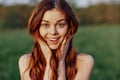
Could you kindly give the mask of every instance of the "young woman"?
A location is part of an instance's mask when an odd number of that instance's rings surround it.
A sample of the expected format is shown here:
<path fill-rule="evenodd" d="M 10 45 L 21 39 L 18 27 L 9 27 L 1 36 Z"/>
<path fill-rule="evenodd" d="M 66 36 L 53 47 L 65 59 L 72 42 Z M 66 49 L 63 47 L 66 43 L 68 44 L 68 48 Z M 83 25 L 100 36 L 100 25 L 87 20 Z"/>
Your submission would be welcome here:
<path fill-rule="evenodd" d="M 71 8 L 65 0 L 41 0 L 41 1 L 35 8 L 30 18 L 28 23 L 29 29 L 30 34 L 31 34 L 35 41 L 35 42 L 32 53 L 30 54 L 25 54 L 19 58 L 19 66 L 21 78 L 21 80 L 89 80 L 89 78 L 94 62 L 92 56 L 85 54 L 75 52 L 72 46 L 72 42 L 73 36 L 77 30 L 78 26 L 78 22 Z"/>

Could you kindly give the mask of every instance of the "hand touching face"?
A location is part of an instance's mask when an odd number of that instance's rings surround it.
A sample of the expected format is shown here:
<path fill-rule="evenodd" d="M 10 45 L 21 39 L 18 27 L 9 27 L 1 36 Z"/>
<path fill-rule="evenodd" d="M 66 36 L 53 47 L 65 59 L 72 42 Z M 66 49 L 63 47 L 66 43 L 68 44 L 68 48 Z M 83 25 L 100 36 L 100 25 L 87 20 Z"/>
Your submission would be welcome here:
<path fill-rule="evenodd" d="M 63 41 L 61 45 L 60 52 L 60 60 L 63 61 L 64 61 L 69 48 L 71 39 L 72 39 L 72 35 L 68 35 L 70 36 L 66 36 Z"/>
<path fill-rule="evenodd" d="M 41 24 L 39 30 L 40 34 L 44 39 L 47 43 L 50 48 L 53 49 L 57 49 L 59 46 L 63 41 L 66 35 L 68 30 L 68 26 L 67 22 L 65 18 L 65 16 L 61 11 L 56 9 L 51 9 L 53 10 L 46 11 L 41 22 Z"/>

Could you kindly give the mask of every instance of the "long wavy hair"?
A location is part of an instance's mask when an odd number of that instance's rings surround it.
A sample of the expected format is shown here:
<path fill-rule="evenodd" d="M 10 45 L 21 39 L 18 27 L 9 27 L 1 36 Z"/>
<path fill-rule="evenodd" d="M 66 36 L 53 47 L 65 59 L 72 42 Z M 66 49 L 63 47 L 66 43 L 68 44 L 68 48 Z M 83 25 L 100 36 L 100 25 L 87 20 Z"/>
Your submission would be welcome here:
<path fill-rule="evenodd" d="M 78 26 L 78 22 L 73 11 L 72 10 L 69 4 L 64 0 L 41 0 L 39 4 L 37 5 L 33 11 L 33 12 L 30 18 L 29 19 L 28 25 L 30 34 L 32 35 L 35 40 L 35 42 L 31 56 L 28 68 L 27 69 L 31 70 L 29 71 L 29 75 L 31 79 L 32 80 L 43 80 L 44 78 L 45 71 L 46 67 L 46 60 L 43 53 L 37 40 L 37 38 L 39 38 L 44 41 L 40 34 L 39 35 L 39 30 L 41 23 L 41 21 L 43 17 L 45 12 L 49 10 L 51 10 L 55 8 L 58 9 L 65 14 L 66 19 L 68 23 L 68 27 L 69 27 L 67 35 L 70 36 L 68 35 L 73 35 L 77 30 Z M 66 80 L 74 80 L 75 76 L 77 72 L 76 63 L 76 56 L 77 54 L 72 47 L 72 41 L 71 39 L 70 44 L 67 54 L 65 58 L 65 64 L 66 70 L 65 68 L 66 76 Z M 60 54 L 59 47 L 60 49 L 60 45 L 56 52 L 52 52 L 52 54 L 50 60 L 50 67 L 51 71 L 52 71 L 50 80 L 57 80 L 58 76 L 58 71 L 57 73 L 58 65 L 59 58 L 58 54 Z"/>

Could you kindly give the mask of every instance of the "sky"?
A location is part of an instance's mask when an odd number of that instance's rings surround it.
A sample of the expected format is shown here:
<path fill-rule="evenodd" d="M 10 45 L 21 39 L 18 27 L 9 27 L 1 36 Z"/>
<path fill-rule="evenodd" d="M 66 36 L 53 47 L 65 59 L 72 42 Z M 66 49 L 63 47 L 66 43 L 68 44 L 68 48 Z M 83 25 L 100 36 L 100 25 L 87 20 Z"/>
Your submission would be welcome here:
<path fill-rule="evenodd" d="M 29 0 L 0 0 L 0 3 L 3 3 L 8 5 L 15 4 L 25 4 L 29 3 Z"/>
<path fill-rule="evenodd" d="M 75 0 L 77 6 L 82 7 L 88 7 L 90 5 L 95 5 L 99 3 L 108 3 L 106 4 L 110 3 L 114 3 L 112 2 L 116 3 L 120 3 L 120 0 Z"/>
<path fill-rule="evenodd" d="M 73 0 L 75 1 L 77 6 L 80 7 L 87 7 L 91 4 L 94 4 L 92 5 L 97 4 L 101 2 L 109 3 L 111 0 Z M 0 0 L 0 3 L 2 3 L 2 2 L 8 5 L 15 4 L 19 4 L 20 3 L 25 4 L 29 3 L 29 0 Z M 112 1 L 120 2 L 120 0 L 114 0 Z"/>

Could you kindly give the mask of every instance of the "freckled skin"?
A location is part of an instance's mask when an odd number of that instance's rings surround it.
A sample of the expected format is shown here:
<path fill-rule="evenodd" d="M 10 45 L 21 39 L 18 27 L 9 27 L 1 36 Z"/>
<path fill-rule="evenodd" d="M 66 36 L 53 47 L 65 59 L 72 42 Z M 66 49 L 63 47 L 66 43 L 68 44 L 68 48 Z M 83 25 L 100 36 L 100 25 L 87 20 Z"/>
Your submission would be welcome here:
<path fill-rule="evenodd" d="M 53 10 L 46 11 L 43 17 L 39 31 L 41 35 L 47 42 L 47 43 L 51 49 L 57 49 L 62 42 L 66 34 L 67 34 L 68 26 L 65 20 L 65 15 L 58 10 L 56 9 L 51 9 Z"/>

